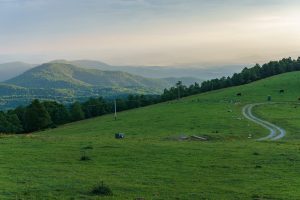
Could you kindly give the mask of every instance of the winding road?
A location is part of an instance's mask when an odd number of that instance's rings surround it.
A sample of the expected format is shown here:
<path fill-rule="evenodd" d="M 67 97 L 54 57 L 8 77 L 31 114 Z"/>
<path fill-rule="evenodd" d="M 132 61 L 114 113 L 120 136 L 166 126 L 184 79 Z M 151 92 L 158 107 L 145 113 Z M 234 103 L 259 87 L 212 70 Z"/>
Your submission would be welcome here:
<path fill-rule="evenodd" d="M 264 120 L 257 117 L 253 115 L 252 111 L 253 107 L 265 104 L 267 103 L 258 103 L 256 104 L 249 104 L 244 107 L 242 111 L 243 114 L 245 118 L 252 121 L 257 124 L 262 126 L 270 131 L 269 135 L 265 137 L 258 139 L 258 141 L 269 140 L 278 140 L 282 138 L 286 135 L 286 131 L 282 128 L 276 125 Z"/>

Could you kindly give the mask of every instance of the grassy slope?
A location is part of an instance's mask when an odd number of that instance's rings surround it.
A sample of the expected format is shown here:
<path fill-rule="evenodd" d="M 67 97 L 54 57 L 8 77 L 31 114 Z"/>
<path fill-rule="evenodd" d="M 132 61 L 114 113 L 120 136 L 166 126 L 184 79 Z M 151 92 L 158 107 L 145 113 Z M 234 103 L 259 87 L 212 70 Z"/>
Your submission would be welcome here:
<path fill-rule="evenodd" d="M 256 114 L 259 116 L 269 120 L 271 122 L 279 125 L 282 127 L 287 127 L 287 130 L 289 137 L 285 138 L 291 142 L 296 139 L 300 139 L 300 105 L 297 101 L 297 103 L 283 103 L 266 105 L 258 107 L 255 110 Z"/>
<path fill-rule="evenodd" d="M 241 118 L 241 108 L 245 103 L 265 101 L 269 94 L 277 101 L 296 101 L 300 90 L 298 79 L 300 73 L 296 72 L 282 75 L 248 85 L 216 91 L 186 98 L 179 102 L 175 101 L 121 113 L 117 122 L 110 115 L 66 125 L 57 129 L 46 131 L 25 136 L 3 136 L 0 140 L 0 182 L 1 186 L 0 199 L 9 199 L 17 197 L 31 199 L 35 197 L 49 199 L 71 199 L 98 199 L 87 192 L 98 182 L 103 180 L 112 188 L 115 193 L 114 197 L 105 199 L 133 199 L 140 196 L 149 199 L 253 199 L 260 197 L 267 199 L 300 199 L 300 174 L 299 170 L 300 164 L 300 143 L 297 137 L 291 134 L 292 130 L 296 128 L 291 125 L 299 123 L 296 111 L 292 109 L 288 110 L 289 116 L 295 116 L 290 122 L 282 124 L 288 131 L 288 137 L 280 142 L 257 142 L 247 139 L 249 132 L 258 138 L 268 133 L 258 126 Z M 266 115 L 271 121 L 286 115 L 285 109 L 275 111 L 267 106 L 254 110 L 260 115 Z M 175 141 L 169 138 L 183 134 L 188 135 L 196 134 L 209 136 L 211 140 L 207 142 L 187 141 Z M 83 147 L 92 146 L 86 153 L 92 160 L 87 162 L 79 161 Z M 122 132 L 126 133 L 126 139 L 119 141 L 114 139 L 115 132 Z M 285 95 L 277 94 L 280 88 L 287 90 Z M 236 92 L 243 92 L 243 97 L 236 97 Z M 289 137 L 294 137 L 293 141 L 289 141 Z"/>

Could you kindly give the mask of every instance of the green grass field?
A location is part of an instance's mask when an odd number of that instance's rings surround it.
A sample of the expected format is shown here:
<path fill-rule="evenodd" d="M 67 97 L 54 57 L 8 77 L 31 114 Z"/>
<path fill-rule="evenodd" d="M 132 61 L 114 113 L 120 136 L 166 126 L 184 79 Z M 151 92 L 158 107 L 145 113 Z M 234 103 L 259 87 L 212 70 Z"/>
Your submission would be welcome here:
<path fill-rule="evenodd" d="M 300 96 L 300 72 L 294 72 L 273 77 L 251 84 L 211 92 L 186 98 L 179 101 L 169 102 L 119 113 L 117 122 L 113 120 L 113 116 L 109 115 L 66 125 L 59 128 L 27 135 L 3 135 L 0 139 L 0 199 L 135 199 L 139 197 L 156 200 L 179 199 L 195 200 L 202 199 L 300 199 L 300 106 L 297 101 Z M 273 104 L 256 107 L 254 111 L 259 116 L 279 125 L 287 130 L 287 136 L 278 142 L 257 142 L 254 138 L 259 138 L 269 134 L 267 130 L 243 118 L 241 111 L 245 104 L 266 101 L 269 94 L 274 102 L 282 102 L 278 104 Z M 110 197 L 103 197 L 95 196 L 90 193 L 91 189 L 103 180 L 113 191 L 114 195 Z M 181 141 L 177 139 L 182 135 L 195 135 L 208 137 L 209 141 Z M 118 132 L 123 132 L 126 136 L 125 140 L 116 140 L 113 135 Z M 83 152 L 92 159 L 88 161 L 80 161 Z M 279 89 L 284 89 L 286 94 L 279 94 Z M 236 97 L 237 92 L 242 92 L 242 97 Z M 248 139 L 249 134 L 253 135 L 253 139 Z"/>

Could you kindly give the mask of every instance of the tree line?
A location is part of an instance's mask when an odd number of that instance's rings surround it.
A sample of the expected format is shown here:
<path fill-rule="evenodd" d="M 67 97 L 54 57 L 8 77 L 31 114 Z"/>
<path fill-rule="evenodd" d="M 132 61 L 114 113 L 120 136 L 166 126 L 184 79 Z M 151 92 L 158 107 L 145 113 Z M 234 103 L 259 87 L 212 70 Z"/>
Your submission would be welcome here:
<path fill-rule="evenodd" d="M 110 100 L 106 100 L 101 97 L 97 98 L 91 98 L 84 102 L 76 102 L 72 104 L 66 105 L 61 104 L 54 101 L 45 101 L 33 100 L 30 105 L 24 107 L 20 106 L 15 109 L 0 112 L 0 133 L 26 133 L 43 130 L 49 128 L 54 128 L 60 125 L 107 114 L 115 112 L 114 101 Z M 116 102 L 118 111 L 122 111 L 149 105 L 154 104 L 159 102 L 159 95 L 128 95 L 129 97 L 116 99 Z"/>
<path fill-rule="evenodd" d="M 183 97 L 201 93 L 219 89 L 246 84 L 276 75 L 288 72 L 296 71 L 300 71 L 300 57 L 295 60 L 291 58 L 285 58 L 279 61 L 272 61 L 261 66 L 258 64 L 250 68 L 245 67 L 240 73 L 235 73 L 230 77 L 224 77 L 208 80 L 201 83 L 201 86 L 197 83 L 193 84 L 188 87 L 183 85 L 179 82 L 173 87 L 169 89 L 165 89 L 163 95 L 162 93 L 161 99 L 165 101 L 167 100 L 171 100 L 175 99 L 179 97 Z"/>
<path fill-rule="evenodd" d="M 0 133 L 27 133 L 42 130 L 49 128 L 54 128 L 60 125 L 115 112 L 114 101 L 101 98 L 91 98 L 84 102 L 76 102 L 68 105 L 64 105 L 53 101 L 45 101 L 33 100 L 29 106 L 20 106 L 13 110 L 3 111 L 0 112 Z M 300 57 L 296 61 L 290 58 L 286 58 L 279 61 L 272 61 L 261 66 L 258 64 L 251 68 L 244 68 L 240 73 L 236 73 L 229 77 L 223 77 L 218 79 L 214 79 L 202 82 L 201 85 L 197 83 L 187 86 L 183 85 L 180 80 L 175 86 L 168 89 L 165 89 L 162 95 L 129 95 L 125 98 L 120 98 L 115 100 L 117 105 L 117 110 L 122 111 L 154 104 L 192 95 L 219 89 L 246 84 L 275 75 L 287 72 L 296 71 L 300 71 Z"/>

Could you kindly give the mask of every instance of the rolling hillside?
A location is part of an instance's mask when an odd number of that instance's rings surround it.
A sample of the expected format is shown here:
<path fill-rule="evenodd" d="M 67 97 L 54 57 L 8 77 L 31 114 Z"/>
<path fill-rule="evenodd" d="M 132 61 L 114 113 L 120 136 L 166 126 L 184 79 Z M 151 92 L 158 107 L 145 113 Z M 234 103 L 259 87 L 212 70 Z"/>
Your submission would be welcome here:
<path fill-rule="evenodd" d="M 138 198 L 151 199 L 300 199 L 299 180 L 300 154 L 299 150 L 300 140 L 299 134 L 300 124 L 298 98 L 300 94 L 299 80 L 300 72 L 293 72 L 276 76 L 246 85 L 219 90 L 185 98 L 178 101 L 173 101 L 124 112 L 118 114 L 118 120 L 114 121 L 113 116 L 109 115 L 66 125 L 59 128 L 22 136 L 2 136 L 0 148 L 4 162 L 0 163 L 2 169 L 0 198 L 38 198 L 49 199 L 54 198 L 63 199 L 100 199 L 89 192 L 93 187 L 103 181 L 113 190 L 114 197 L 103 197 L 103 199 L 134 199 Z M 254 140 L 268 134 L 264 128 L 245 119 L 241 113 L 243 106 L 249 103 L 266 102 L 268 95 L 272 96 L 274 104 L 257 107 L 255 111 L 258 115 L 281 125 L 287 130 L 287 136 L 278 142 L 259 142 Z M 193 135 L 206 137 L 209 141 L 183 140 L 183 136 Z M 119 132 L 125 133 L 125 140 L 114 140 L 114 134 Z M 89 156 L 90 161 L 79 161 L 83 154 Z M 286 93 L 279 93 L 283 88 Z M 280 106 L 274 102 L 282 102 Z M 243 93 L 237 97 L 236 93 Z M 248 138 L 250 133 L 252 137 Z"/>

